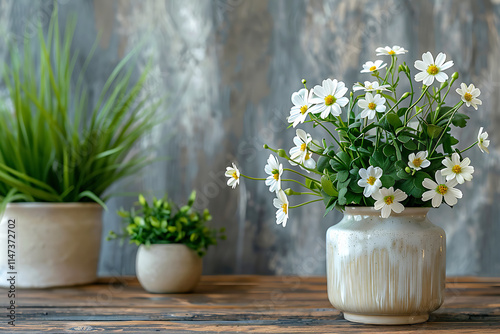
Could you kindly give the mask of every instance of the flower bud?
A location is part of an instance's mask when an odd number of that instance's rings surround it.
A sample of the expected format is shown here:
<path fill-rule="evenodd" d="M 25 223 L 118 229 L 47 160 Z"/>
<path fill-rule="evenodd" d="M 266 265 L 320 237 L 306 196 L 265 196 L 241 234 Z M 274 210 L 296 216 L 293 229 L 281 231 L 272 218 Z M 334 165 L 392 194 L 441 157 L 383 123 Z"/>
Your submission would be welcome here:
<path fill-rule="evenodd" d="M 264 144 L 263 147 L 264 149 L 268 149 L 270 147 L 266 144 Z"/>
<path fill-rule="evenodd" d="M 445 82 L 441 83 L 440 87 L 440 91 L 441 90 L 448 86 L 448 81 L 443 81 Z"/>
<path fill-rule="evenodd" d="M 400 98 L 405 99 L 411 94 L 409 92 L 405 92 L 402 96 L 402 97 Z"/>
<path fill-rule="evenodd" d="M 280 157 L 284 158 L 289 159 L 285 151 L 286 150 L 281 149 L 280 148 L 277 152 Z"/>
<path fill-rule="evenodd" d="M 288 188 L 284 190 L 285 194 L 288 196 L 289 196 L 293 195 L 294 191 L 290 188 Z"/>
<path fill-rule="evenodd" d="M 405 72 L 405 68 L 402 64 L 398 66 L 398 73 L 401 72 Z"/>
<path fill-rule="evenodd" d="M 407 166 L 405 169 L 405 172 L 409 174 L 411 171 L 410 167 Z"/>
<path fill-rule="evenodd" d="M 304 79 L 301 80 L 302 84 L 306 84 L 308 82 Z"/>
<path fill-rule="evenodd" d="M 452 76 L 453 81 L 454 80 L 458 79 L 459 75 L 459 73 L 458 72 L 454 72 Z"/>

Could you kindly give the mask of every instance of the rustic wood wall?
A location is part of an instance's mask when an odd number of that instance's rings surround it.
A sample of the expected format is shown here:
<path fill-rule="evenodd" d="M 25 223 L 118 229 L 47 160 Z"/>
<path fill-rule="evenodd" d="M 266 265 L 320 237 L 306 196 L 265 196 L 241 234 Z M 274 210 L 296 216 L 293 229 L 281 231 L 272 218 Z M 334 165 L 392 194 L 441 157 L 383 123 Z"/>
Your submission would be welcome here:
<path fill-rule="evenodd" d="M 499 57 L 500 0 L 349 0 L 147 0 L 59 0 L 59 9 L 63 23 L 72 12 L 79 17 L 73 48 L 88 53 L 99 31 L 102 38 L 86 78 L 94 99 L 111 69 L 127 52 L 140 45 L 137 67 L 142 69 L 150 58 L 153 67 L 146 89 L 156 97 L 167 95 L 167 100 L 158 114 L 170 118 L 139 144 L 141 148 L 151 148 L 153 155 L 169 159 L 147 168 L 139 175 L 116 186 L 112 191 L 141 191 L 160 196 L 167 192 L 177 201 L 184 201 L 192 188 L 199 192 L 199 207 L 208 206 L 213 213 L 215 226 L 227 228 L 228 240 L 211 250 L 204 260 L 206 274 L 224 273 L 295 274 L 325 274 L 325 230 L 340 219 L 342 214 L 335 212 L 322 219 L 322 204 L 293 210 L 287 228 L 278 227 L 274 221 L 273 197 L 263 183 L 243 182 L 237 190 L 225 187 L 224 168 L 235 160 L 247 174 L 262 176 L 268 152 L 261 147 L 265 143 L 277 147 L 290 148 L 293 131 L 285 131 L 291 93 L 299 89 L 302 77 L 312 84 L 328 77 L 338 78 L 350 84 L 360 79 L 359 69 L 362 63 L 375 57 L 375 47 L 397 44 L 411 50 L 405 58 L 410 64 L 428 50 L 435 54 L 443 50 L 454 62 L 463 82 L 474 82 L 482 91 L 483 106 L 477 111 L 467 109 L 471 116 L 470 127 L 456 134 L 465 143 L 475 140 L 479 126 L 485 126 L 491 137 L 491 154 L 487 156 L 474 149 L 470 154 L 475 170 L 474 181 L 463 186 L 464 197 L 454 209 L 444 207 L 431 213 L 433 221 L 445 229 L 448 236 L 448 275 L 473 274 L 500 275 L 500 254 L 497 241 L 500 237 L 499 208 L 499 131 L 500 76 Z M 0 32 L 7 37 L 16 39 L 35 38 L 33 31 L 38 19 L 47 24 L 52 8 L 52 1 L 4 0 L 1 4 Z M 105 241 L 103 236 L 100 269 L 102 275 L 133 274 L 136 246 Z M 109 202 L 110 211 L 105 214 L 104 234 L 121 226 L 115 210 L 134 202 L 134 197 L 117 197 Z M 318 129 L 309 129 L 318 138 L 325 134 Z"/>

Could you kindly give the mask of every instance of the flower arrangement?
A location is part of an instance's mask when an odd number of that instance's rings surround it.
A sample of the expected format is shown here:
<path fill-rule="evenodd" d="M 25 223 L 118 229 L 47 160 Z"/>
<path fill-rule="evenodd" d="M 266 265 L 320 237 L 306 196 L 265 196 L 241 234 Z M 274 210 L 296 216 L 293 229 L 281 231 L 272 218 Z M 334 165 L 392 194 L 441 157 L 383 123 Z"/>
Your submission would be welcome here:
<path fill-rule="evenodd" d="M 121 210 L 117 213 L 123 218 L 126 225 L 123 236 L 129 236 L 130 242 L 139 245 L 143 244 L 147 246 L 154 244 L 183 244 L 197 252 L 199 256 L 203 256 L 208 247 L 217 244 L 217 239 L 225 240 L 224 227 L 219 230 L 208 228 L 207 224 L 212 218 L 207 208 L 202 212 L 195 211 L 192 207 L 196 197 L 196 193 L 194 190 L 190 196 L 186 205 L 179 208 L 171 201 L 166 197 L 162 199 L 153 198 L 152 204 L 148 203 L 143 195 L 139 195 L 139 209 L 131 208 L 130 211 Z M 107 240 L 116 238 L 118 236 L 115 232 L 111 231 Z"/>
<path fill-rule="evenodd" d="M 440 53 L 434 58 L 430 52 L 423 53 L 422 60 L 415 61 L 414 66 L 418 72 L 413 78 L 409 66 L 404 62 L 398 65 L 398 56 L 407 54 L 407 49 L 397 46 L 376 49 L 377 55 L 390 57 L 390 66 L 382 60 L 367 61 L 360 72 L 372 76 L 372 80 L 355 83 L 350 94 L 344 82 L 329 78 L 309 90 L 306 85 L 306 80 L 302 80 L 304 87 L 291 95 L 292 106 L 288 120 L 291 127 L 309 123 L 314 127 L 323 127 L 330 139 L 314 140 L 310 134 L 298 128 L 290 151 L 263 146 L 278 155 L 271 154 L 264 169 L 268 178 L 255 178 L 242 174 L 234 163 L 226 171 L 229 185 L 235 188 L 239 183 L 241 177 L 258 180 L 264 180 L 270 191 L 275 192 L 276 222 L 286 227 L 290 209 L 318 201 L 323 201 L 325 205 L 325 215 L 333 209 L 343 210 L 345 206 L 368 206 L 380 211 L 383 218 L 389 217 L 392 212 L 400 213 L 407 207 L 438 207 L 444 202 L 450 206 L 455 205 L 463 193 L 456 186 L 472 180 L 474 169 L 463 153 L 477 145 L 482 152 L 488 152 L 488 134 L 480 128 L 476 141 L 461 151 L 457 146 L 460 141 L 451 134 L 452 126 L 464 128 L 470 116 L 460 112 L 463 106 L 477 108 L 483 103 L 479 100 L 480 90 L 473 85 L 463 83 L 455 90 L 461 100 L 453 106 L 446 105 L 445 101 L 459 75 L 455 72 L 450 76 L 445 72 L 453 66 L 453 61 L 446 61 L 445 53 Z M 315 196 L 315 199 L 291 206 L 287 196 L 294 195 Z M 410 89 L 402 94 L 397 90 L 402 78 L 408 80 Z M 299 166 L 302 172 L 282 166 L 277 157 L 285 159 L 293 166 Z M 298 191 L 283 187 L 283 182 L 292 182 L 304 190 Z M 300 179 L 283 178 L 285 172 L 299 175 Z M 415 82 L 421 84 L 421 88 L 414 87 Z"/>

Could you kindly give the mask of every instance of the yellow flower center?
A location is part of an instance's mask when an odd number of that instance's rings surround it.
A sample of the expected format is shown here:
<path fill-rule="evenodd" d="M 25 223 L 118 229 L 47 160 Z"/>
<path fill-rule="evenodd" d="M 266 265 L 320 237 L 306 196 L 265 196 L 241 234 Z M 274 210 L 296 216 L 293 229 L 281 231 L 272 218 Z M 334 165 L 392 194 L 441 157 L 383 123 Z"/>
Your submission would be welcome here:
<path fill-rule="evenodd" d="M 460 174 L 462 169 L 460 165 L 455 165 L 454 167 L 453 165 L 452 171 L 456 174 Z"/>
<path fill-rule="evenodd" d="M 372 176 L 370 176 L 370 178 L 369 176 L 367 180 L 366 180 L 369 185 L 374 185 L 375 181 L 376 183 L 376 178 Z"/>
<path fill-rule="evenodd" d="M 367 90 L 373 90 L 373 88 L 374 90 L 373 85 L 370 85 L 365 87 Z"/>
<path fill-rule="evenodd" d="M 389 205 L 393 204 L 394 200 L 394 196 L 392 195 L 384 197 L 384 202 L 388 205 Z"/>
<path fill-rule="evenodd" d="M 276 181 L 280 180 L 279 179 L 279 171 L 276 169 L 272 171 L 273 176 Z"/>
<path fill-rule="evenodd" d="M 302 143 L 300 149 L 301 151 L 305 151 L 307 146 L 305 143 Z"/>
<path fill-rule="evenodd" d="M 310 158 L 310 154 L 311 153 L 307 152 L 305 157 L 304 160 L 309 160 Z"/>
<path fill-rule="evenodd" d="M 473 98 L 471 94 L 467 92 L 467 93 L 464 94 L 464 98 L 465 100 L 470 102 L 472 99 Z"/>
<path fill-rule="evenodd" d="M 437 188 L 436 190 L 439 194 L 444 195 L 447 193 L 448 189 L 448 187 L 444 184 L 440 184 Z"/>
<path fill-rule="evenodd" d="M 373 102 L 370 102 L 368 105 L 368 108 L 372 110 L 376 110 L 375 109 L 377 105 Z"/>
<path fill-rule="evenodd" d="M 287 214 L 287 210 L 288 208 L 286 203 L 285 203 L 283 204 L 282 204 L 281 208 L 282 208 L 284 213 Z"/>
<path fill-rule="evenodd" d="M 308 107 L 309 106 L 305 105 L 301 107 L 300 110 L 301 114 L 304 114 L 308 109 Z"/>
<path fill-rule="evenodd" d="M 395 51 L 393 50 L 391 50 L 387 53 L 390 55 L 394 55 L 395 53 Z"/>
<path fill-rule="evenodd" d="M 421 158 L 415 158 L 412 163 L 414 163 L 412 164 L 416 167 L 420 167 L 423 161 Z"/>
<path fill-rule="evenodd" d="M 325 102 L 325 105 L 329 106 L 334 104 L 336 102 L 336 98 L 334 96 L 330 95 L 329 95 L 324 98 Z"/>
<path fill-rule="evenodd" d="M 370 71 L 374 71 L 378 68 L 375 66 L 373 66 L 369 68 Z"/>
<path fill-rule="evenodd" d="M 433 64 L 428 67 L 427 72 L 428 73 L 431 75 L 435 75 L 439 73 L 439 68 L 435 65 Z"/>
<path fill-rule="evenodd" d="M 236 180 L 239 178 L 236 172 L 233 172 L 232 177 Z"/>

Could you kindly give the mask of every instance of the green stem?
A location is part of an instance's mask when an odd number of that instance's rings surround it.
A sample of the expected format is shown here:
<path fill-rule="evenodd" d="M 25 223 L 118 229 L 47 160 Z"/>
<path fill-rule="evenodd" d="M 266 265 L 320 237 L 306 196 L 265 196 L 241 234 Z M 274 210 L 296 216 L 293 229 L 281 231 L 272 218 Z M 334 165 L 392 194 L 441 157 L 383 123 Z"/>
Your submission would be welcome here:
<path fill-rule="evenodd" d="M 257 181 L 264 180 L 265 182 L 266 178 L 255 178 L 248 176 L 244 175 L 240 173 L 240 176 L 244 176 L 242 177 L 253 180 L 259 180 Z"/>
<path fill-rule="evenodd" d="M 282 181 L 290 182 L 294 182 L 298 184 L 307 189 L 311 189 L 308 187 L 304 184 L 296 180 L 292 179 L 282 179 Z"/>
<path fill-rule="evenodd" d="M 303 203 L 293 206 L 289 206 L 290 209 L 295 208 L 296 208 L 312 203 L 320 201 L 322 201 L 322 199 L 315 199 L 317 200 L 313 200 Z"/>
<path fill-rule="evenodd" d="M 305 178 L 317 183 L 320 184 L 318 180 L 314 179 L 292 169 L 286 168 L 282 169 L 285 171 L 290 171 L 304 177 Z M 322 173 L 316 172 L 319 174 L 320 174 Z M 292 161 L 291 159 L 290 161 Z"/>

